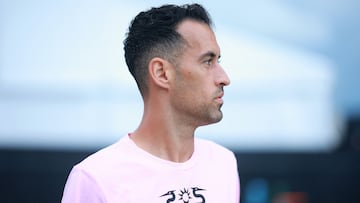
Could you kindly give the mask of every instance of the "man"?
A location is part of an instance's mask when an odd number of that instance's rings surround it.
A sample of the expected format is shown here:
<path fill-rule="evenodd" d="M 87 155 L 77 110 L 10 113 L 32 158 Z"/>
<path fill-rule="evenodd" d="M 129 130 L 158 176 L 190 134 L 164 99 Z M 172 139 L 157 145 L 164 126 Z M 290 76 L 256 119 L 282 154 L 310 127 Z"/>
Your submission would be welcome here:
<path fill-rule="evenodd" d="M 230 80 L 219 63 L 220 50 L 211 27 L 211 21 L 205 9 L 197 4 L 183 6 L 167 5 L 139 13 L 131 23 L 127 37 L 124 42 L 125 57 L 129 70 L 136 81 L 144 102 L 144 111 L 142 121 L 137 129 L 122 138 L 116 143 L 103 149 L 87 158 L 72 169 L 65 187 L 62 202 L 110 202 L 159 203 L 176 202 L 189 203 L 193 202 L 228 203 L 239 203 L 239 182 L 236 160 L 232 152 L 212 142 L 194 138 L 194 133 L 197 127 L 217 122 L 222 119 L 221 107 L 223 103 L 223 87 L 230 84 Z"/>

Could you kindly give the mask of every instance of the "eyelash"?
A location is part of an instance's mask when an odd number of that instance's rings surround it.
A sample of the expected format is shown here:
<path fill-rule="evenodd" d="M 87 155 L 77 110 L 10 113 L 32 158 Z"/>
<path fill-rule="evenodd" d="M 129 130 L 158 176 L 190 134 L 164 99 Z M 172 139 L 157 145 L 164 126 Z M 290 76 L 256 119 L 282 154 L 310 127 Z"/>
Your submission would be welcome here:
<path fill-rule="evenodd" d="M 213 59 L 209 59 L 204 62 L 208 65 L 211 65 L 213 61 Z M 217 61 L 217 63 L 220 63 L 221 62 L 220 57 Z"/>

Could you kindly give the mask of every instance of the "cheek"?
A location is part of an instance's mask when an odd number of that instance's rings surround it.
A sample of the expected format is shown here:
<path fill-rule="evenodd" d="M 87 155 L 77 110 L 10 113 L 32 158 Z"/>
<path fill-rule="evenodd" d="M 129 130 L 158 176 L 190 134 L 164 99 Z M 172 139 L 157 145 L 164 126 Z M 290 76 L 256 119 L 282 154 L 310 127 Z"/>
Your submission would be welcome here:
<path fill-rule="evenodd" d="M 176 84 L 179 95 L 180 94 L 187 97 L 187 98 L 191 97 L 198 100 L 199 96 L 200 97 L 205 100 L 207 90 L 206 79 L 205 80 L 206 75 L 200 71 L 197 72 L 193 70 L 187 70 L 182 72 L 178 72 L 176 78 Z"/>

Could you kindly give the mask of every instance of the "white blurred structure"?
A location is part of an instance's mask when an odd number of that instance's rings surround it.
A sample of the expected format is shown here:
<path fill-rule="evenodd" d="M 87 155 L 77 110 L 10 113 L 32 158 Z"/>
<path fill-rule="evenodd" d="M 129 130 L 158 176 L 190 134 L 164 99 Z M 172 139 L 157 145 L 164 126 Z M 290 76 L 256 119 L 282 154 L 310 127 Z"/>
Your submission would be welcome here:
<path fill-rule="evenodd" d="M 0 3 L 1 22 L 0 48 L 0 147 L 88 148 L 96 148 L 110 144 L 137 127 L 142 115 L 142 102 L 135 83 L 128 72 L 123 58 L 122 41 L 130 21 L 139 11 L 161 3 L 157 2 L 137 3 L 129 3 L 112 1 L 100 2 L 67 1 L 63 2 L 31 1 L 9 2 Z M 215 29 L 222 52 L 222 64 L 232 80 L 231 85 L 225 89 L 224 119 L 220 123 L 200 128 L 197 132 L 197 136 L 209 138 L 236 150 L 253 151 L 325 151 L 332 150 L 340 140 L 337 118 L 333 102 L 333 94 L 336 77 L 334 70 L 336 64 L 328 57 L 270 37 L 273 29 L 282 31 L 280 36 L 294 38 L 296 29 L 302 31 L 298 36 L 323 44 L 332 39 L 329 26 L 313 16 L 307 15 L 283 6 L 278 2 L 274 4 L 278 13 L 270 25 L 265 26 L 250 13 L 243 13 L 241 17 L 250 17 L 249 23 L 269 31 L 264 33 L 237 28 L 233 21 L 226 22 L 226 17 L 219 15 L 226 12 L 227 7 L 211 4 L 204 4 L 210 11 L 215 22 Z M 260 4 L 257 16 L 270 16 Z M 310 28 L 317 28 L 313 30 L 305 30 L 308 21 Z M 253 8 L 254 4 L 249 3 L 248 7 Z M 238 5 L 245 11 L 244 5 Z M 284 31 L 290 26 L 292 30 Z M 304 14 L 306 21 L 301 20 Z"/>

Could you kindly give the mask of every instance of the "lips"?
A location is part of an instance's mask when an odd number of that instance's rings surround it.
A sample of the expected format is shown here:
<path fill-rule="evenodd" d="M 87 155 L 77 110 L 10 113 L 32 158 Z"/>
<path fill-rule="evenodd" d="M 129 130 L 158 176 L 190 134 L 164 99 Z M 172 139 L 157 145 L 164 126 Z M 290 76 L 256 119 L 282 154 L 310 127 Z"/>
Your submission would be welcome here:
<path fill-rule="evenodd" d="M 224 96 L 224 92 L 221 92 L 219 96 L 218 97 L 218 98 L 222 98 Z"/>
<path fill-rule="evenodd" d="M 216 101 L 222 104 L 223 102 L 222 96 L 223 97 L 224 96 L 224 92 L 221 92 L 215 99 Z"/>

